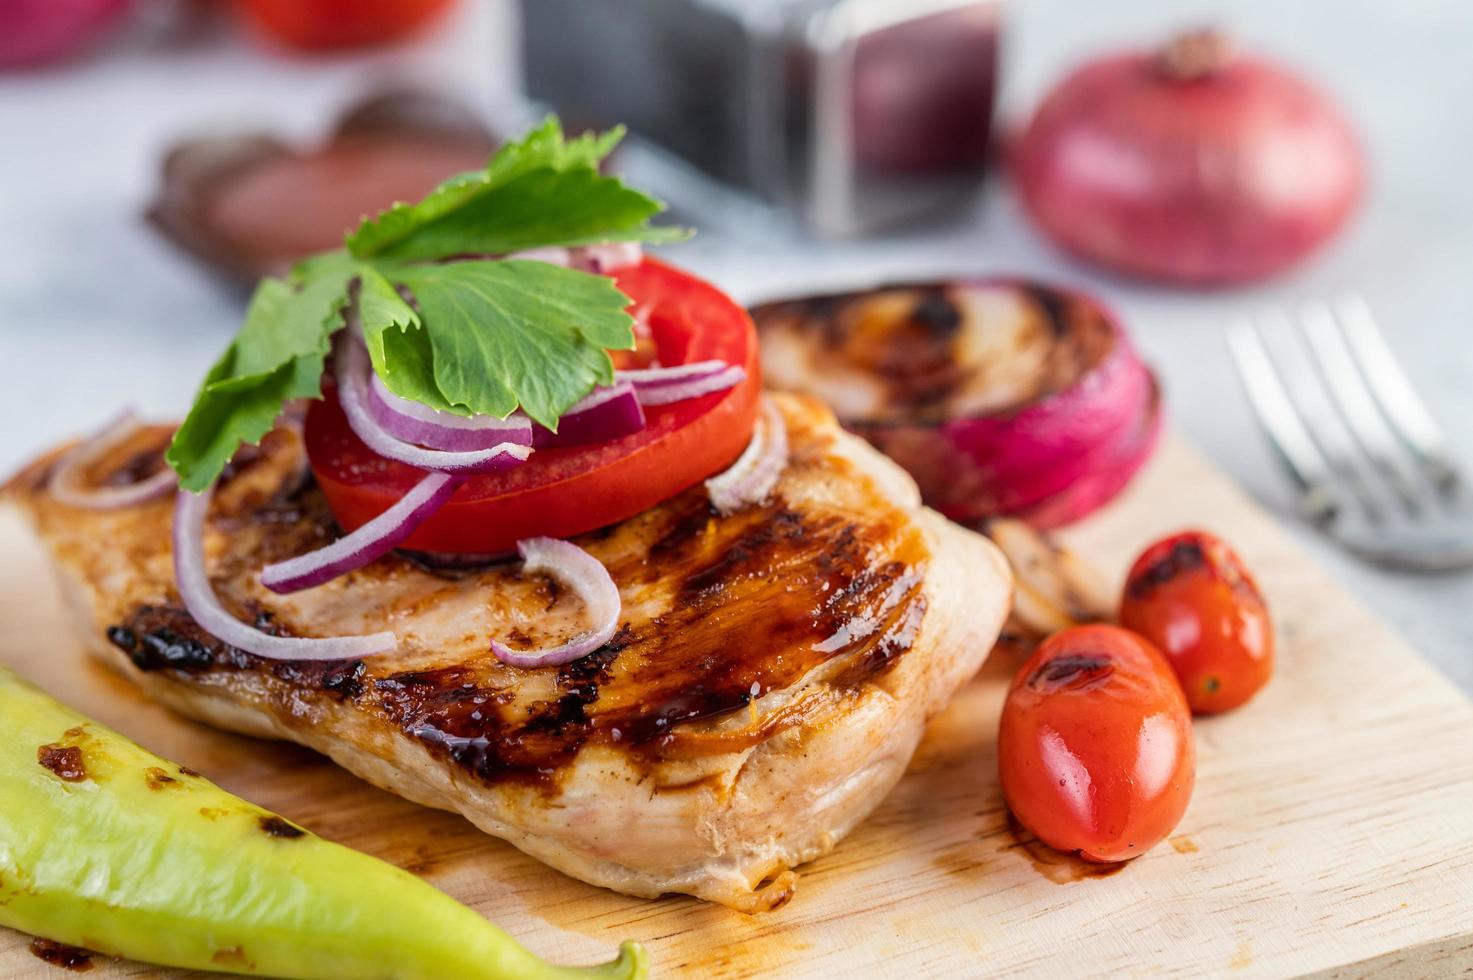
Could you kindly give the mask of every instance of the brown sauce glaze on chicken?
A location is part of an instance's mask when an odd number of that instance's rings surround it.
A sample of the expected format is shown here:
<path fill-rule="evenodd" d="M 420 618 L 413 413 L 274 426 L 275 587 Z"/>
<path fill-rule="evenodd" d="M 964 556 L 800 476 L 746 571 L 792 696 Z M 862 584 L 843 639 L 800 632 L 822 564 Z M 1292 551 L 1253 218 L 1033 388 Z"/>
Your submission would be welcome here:
<path fill-rule="evenodd" d="M 812 400 L 777 396 L 788 427 L 790 458 L 770 502 L 723 517 L 698 485 L 626 521 L 573 539 L 607 567 L 621 593 L 620 627 L 604 646 L 570 664 L 523 670 L 499 662 L 490 651 L 493 637 L 520 649 L 557 644 L 587 627 L 582 599 L 547 575 L 525 573 L 520 562 L 475 560 L 448 573 L 420 556 L 391 555 L 316 588 L 277 596 L 259 584 L 263 565 L 322 546 L 340 533 L 317 487 L 302 475 L 302 440 L 289 426 L 276 429 L 256 452 L 242 454 L 216 492 L 204 540 L 211 583 L 225 610 L 259 629 L 280 635 L 333 636 L 393 630 L 399 643 L 393 654 L 340 662 L 282 662 L 246 654 L 206 634 L 184 609 L 173 581 L 169 499 L 116 511 L 80 511 L 52 499 L 44 481 L 55 454 L 34 464 L 3 488 L 45 541 L 99 654 L 153 695 L 185 714 L 247 734 L 290 739 L 326 753 L 363 778 L 416 801 L 460 812 L 484 830 L 581 879 L 639 896 L 681 891 L 752 913 L 792 899 L 796 866 L 826 851 L 875 806 L 904 771 L 926 723 L 991 650 L 1011 595 L 1006 564 L 989 543 L 922 508 L 914 484 L 892 463 L 838 427 L 831 413 Z M 950 316 L 938 301 L 923 329 L 945 334 Z M 143 472 L 156 463 L 123 451 L 118 465 Z"/>
<path fill-rule="evenodd" d="M 169 601 L 132 605 L 106 628 L 108 638 L 140 672 L 167 672 L 189 682 L 217 673 L 257 672 L 272 677 L 283 700 L 322 695 L 353 701 L 485 782 L 517 780 L 555 788 L 559 771 L 588 743 L 617 746 L 642 759 L 657 760 L 685 726 L 738 712 L 766 693 L 789 687 L 834 657 L 851 658 L 844 682 L 853 686 L 890 667 L 906 650 L 926 605 L 918 590 L 927 557 L 918 534 L 901 520 L 791 508 L 780 500 L 721 519 L 699 486 L 644 514 L 581 542 L 603 558 L 625 592 L 655 592 L 664 600 L 650 616 L 635 602 L 611 642 L 573 664 L 534 671 L 548 679 L 531 696 L 522 688 L 527 672 L 500 664 L 489 652 L 490 633 L 439 662 L 402 669 L 394 656 L 339 663 L 270 661 L 235 649 L 202 631 L 178 602 L 167 579 L 158 583 Z M 231 493 L 231 483 L 258 469 L 290 470 L 255 452 L 221 486 L 222 505 L 212 519 L 230 538 L 212 570 L 221 599 L 236 616 L 268 632 L 297 636 L 350 630 L 293 619 L 253 582 L 264 564 L 322 545 L 338 533 L 319 491 L 307 484 L 281 499 L 256 486 L 251 494 Z M 499 592 L 509 582 L 528 590 L 533 605 L 577 607 L 551 579 L 524 579 L 516 563 L 503 563 L 449 581 L 406 557 L 390 556 L 344 580 L 404 615 L 428 614 L 452 593 Z M 802 718 L 791 711 L 763 728 L 767 737 Z M 506 633 L 520 644 L 540 642 L 521 628 Z M 792 466 L 806 465 L 800 449 Z M 728 752 L 730 737 L 714 743 Z"/>

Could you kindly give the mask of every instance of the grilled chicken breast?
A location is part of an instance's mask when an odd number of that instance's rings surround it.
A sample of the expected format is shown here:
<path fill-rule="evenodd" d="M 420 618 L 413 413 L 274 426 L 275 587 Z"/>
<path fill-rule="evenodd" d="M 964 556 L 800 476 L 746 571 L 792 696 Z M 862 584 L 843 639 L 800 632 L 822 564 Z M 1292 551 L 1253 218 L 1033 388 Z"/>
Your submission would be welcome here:
<path fill-rule="evenodd" d="M 793 894 L 794 867 L 825 853 L 881 800 L 905 770 L 927 720 L 977 670 L 1010 607 L 1010 572 L 992 544 L 921 507 L 914 485 L 899 468 L 842 429 L 817 401 L 778 395 L 790 432 L 791 460 L 769 504 L 720 518 L 698 486 L 635 518 L 576 540 L 607 565 L 623 596 L 620 630 L 606 646 L 567 666 L 525 670 L 502 665 L 488 650 L 491 637 L 528 648 L 558 641 L 581 628 L 581 603 L 545 576 L 524 575 L 516 562 L 453 569 L 400 553 L 320 587 L 283 597 L 264 590 L 257 577 L 264 564 L 322 545 L 338 533 L 319 491 L 305 479 L 300 438 L 286 427 L 237 457 L 217 492 L 205 541 L 212 579 L 227 609 L 264 629 L 297 636 L 396 631 L 400 650 L 365 662 L 270 662 L 225 645 L 200 630 L 179 602 L 172 573 L 168 501 L 112 512 L 76 510 L 51 498 L 45 487 L 56 453 L 29 466 L 6 489 L 48 545 L 94 649 L 162 702 L 187 715 L 237 732 L 296 741 L 324 753 L 361 777 L 419 803 L 460 812 L 479 827 L 577 878 L 641 897 L 680 891 L 748 912 L 776 907 Z M 89 476 L 99 481 L 131 479 L 159 467 L 168 429 L 148 429 Z"/>

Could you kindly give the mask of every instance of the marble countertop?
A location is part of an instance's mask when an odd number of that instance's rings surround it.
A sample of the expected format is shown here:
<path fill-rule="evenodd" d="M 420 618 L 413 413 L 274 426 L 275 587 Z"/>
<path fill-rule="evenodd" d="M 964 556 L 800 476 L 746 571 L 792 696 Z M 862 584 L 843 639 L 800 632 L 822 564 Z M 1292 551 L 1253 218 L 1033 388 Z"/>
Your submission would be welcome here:
<path fill-rule="evenodd" d="M 1030 232 L 1006 184 L 995 180 L 974 209 L 944 225 L 855 244 L 822 247 L 795 237 L 760 247 L 717 235 L 700 236 L 678 257 L 748 300 L 829 284 L 958 271 L 1018 273 L 1089 288 L 1119 309 L 1163 378 L 1173 425 L 1282 518 L 1309 553 L 1469 692 L 1473 692 L 1473 576 L 1413 577 L 1380 571 L 1350 559 L 1294 519 L 1286 486 L 1252 421 L 1226 359 L 1221 333 L 1232 318 L 1354 287 L 1370 298 L 1394 347 L 1464 459 L 1473 460 L 1473 258 L 1473 117 L 1462 103 L 1473 87 L 1473 6 L 1457 0 L 1408 0 L 1392 6 L 1337 0 L 1239 0 L 1224 19 L 1219 4 L 1196 0 L 1131 0 L 1086 5 L 1060 0 L 1016 0 L 1009 11 L 1003 96 L 1005 109 L 1030 105 L 1058 73 L 1092 50 L 1161 36 L 1179 25 L 1225 21 L 1247 44 L 1294 61 L 1340 97 L 1360 127 L 1372 163 L 1372 189 L 1355 224 L 1330 250 L 1284 280 L 1252 289 L 1206 293 L 1154 288 L 1102 276 L 1063 260 Z M 467 2 L 451 21 L 405 48 L 373 55 L 303 60 L 274 55 L 216 31 L 184 32 L 145 22 L 84 63 L 61 70 L 0 77 L 0 173 L 5 187 L 0 215 L 0 471 L 8 471 L 54 440 L 92 427 L 122 403 L 161 417 L 181 413 L 198 379 L 237 325 L 243 299 L 207 277 L 148 230 L 139 217 L 154 189 L 160 152 L 171 140 L 201 132 L 263 129 L 310 137 L 360 91 L 390 81 L 449 88 L 492 112 L 515 77 L 510 12 L 494 0 Z"/>

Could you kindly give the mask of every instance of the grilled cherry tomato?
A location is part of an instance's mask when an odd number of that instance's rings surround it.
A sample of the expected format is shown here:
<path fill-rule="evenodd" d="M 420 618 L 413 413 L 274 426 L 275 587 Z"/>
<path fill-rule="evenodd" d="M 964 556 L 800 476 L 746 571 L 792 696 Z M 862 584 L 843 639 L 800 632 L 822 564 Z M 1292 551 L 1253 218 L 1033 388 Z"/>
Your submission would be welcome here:
<path fill-rule="evenodd" d="M 747 378 L 734 388 L 668 405 L 646 407 L 647 428 L 610 442 L 564 449 L 537 449 L 526 463 L 505 471 L 472 477 L 402 545 L 409 549 L 458 554 L 498 554 L 512 551 L 518 539 L 542 535 L 565 538 L 632 517 L 729 466 L 749 442 L 757 411 L 760 380 L 755 330 L 745 310 L 710 284 L 649 258 L 614 275 L 619 286 L 634 302 L 632 313 L 649 328 L 649 350 L 665 366 L 715 359 L 745 366 Z M 351 532 L 401 498 L 424 474 L 421 470 L 381 457 L 365 446 L 349 428 L 330 381 L 324 384 L 324 398 L 310 407 L 304 431 L 312 469 L 340 526 Z"/>
<path fill-rule="evenodd" d="M 255 24 L 275 39 L 292 47 L 305 50 L 321 50 L 354 47 L 384 43 L 407 35 L 448 7 L 454 0 L 238 0 L 240 7 Z"/>
<path fill-rule="evenodd" d="M 1222 712 L 1246 703 L 1269 679 L 1273 670 L 1274 633 L 1269 613 L 1258 587 L 1238 556 L 1223 541 L 1205 532 L 1191 531 L 1168 537 L 1152 545 L 1137 559 L 1128 576 L 1121 607 L 1121 624 L 1147 637 L 1165 654 L 1179 678 L 1191 708 L 1198 713 Z"/>
<path fill-rule="evenodd" d="M 1120 862 L 1144 853 L 1170 833 L 1186 810 L 1194 784 L 1195 756 L 1190 713 L 1180 688 L 1165 658 L 1140 636 L 1115 626 L 1093 625 L 1071 628 L 1051 635 L 1021 667 L 1015 676 L 1002 713 L 998 749 L 1003 792 L 1015 818 L 1051 847 L 1096 862 Z"/>

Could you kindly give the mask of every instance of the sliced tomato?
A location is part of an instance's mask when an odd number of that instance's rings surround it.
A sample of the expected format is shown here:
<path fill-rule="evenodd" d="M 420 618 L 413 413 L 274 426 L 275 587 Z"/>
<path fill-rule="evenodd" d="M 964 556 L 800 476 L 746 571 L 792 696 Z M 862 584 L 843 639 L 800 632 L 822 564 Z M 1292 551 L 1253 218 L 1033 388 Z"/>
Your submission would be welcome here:
<path fill-rule="evenodd" d="M 715 359 L 745 366 L 747 379 L 732 389 L 646 410 L 648 424 L 644 430 L 610 442 L 583 447 L 537 450 L 527 462 L 504 472 L 473 477 L 405 542 L 404 548 L 444 553 L 488 554 L 512 551 L 518 539 L 542 535 L 565 538 L 623 520 L 651 507 L 729 466 L 747 445 L 756 418 L 760 379 L 755 330 L 745 310 L 710 284 L 649 258 L 615 275 L 620 288 L 633 300 L 632 314 L 648 326 L 650 351 L 665 366 Z M 349 428 L 330 381 L 325 384 L 324 399 L 311 405 L 306 421 L 306 440 L 312 469 L 339 524 L 349 532 L 388 508 L 424 476 L 423 471 L 379 456 L 366 447 Z"/>

